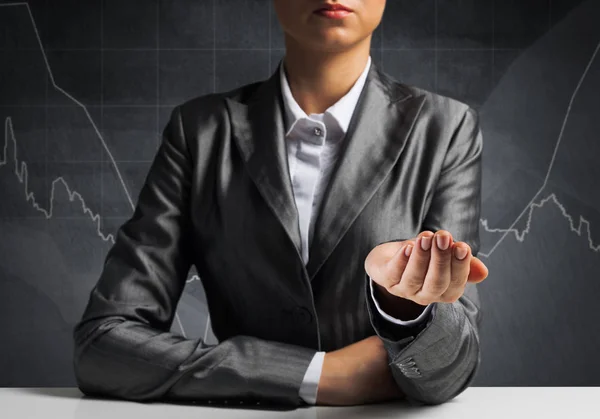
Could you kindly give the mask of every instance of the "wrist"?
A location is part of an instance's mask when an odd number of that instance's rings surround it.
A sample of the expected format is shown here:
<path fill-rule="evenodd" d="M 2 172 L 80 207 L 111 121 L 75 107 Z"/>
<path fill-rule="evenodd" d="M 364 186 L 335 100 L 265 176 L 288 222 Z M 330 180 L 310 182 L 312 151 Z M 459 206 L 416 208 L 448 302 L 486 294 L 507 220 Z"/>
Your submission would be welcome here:
<path fill-rule="evenodd" d="M 390 293 L 382 286 L 375 282 L 373 282 L 374 286 L 374 295 L 382 310 L 386 313 L 395 318 L 402 319 L 414 319 L 421 315 L 427 306 L 421 305 L 411 300 L 396 296 Z"/>
<path fill-rule="evenodd" d="M 351 374 L 349 370 L 349 363 L 345 363 L 336 355 L 336 351 L 325 353 L 322 370 L 318 385 L 316 403 L 318 405 L 332 405 L 337 404 L 343 399 L 347 392 L 344 386 L 351 382 L 350 378 Z"/>

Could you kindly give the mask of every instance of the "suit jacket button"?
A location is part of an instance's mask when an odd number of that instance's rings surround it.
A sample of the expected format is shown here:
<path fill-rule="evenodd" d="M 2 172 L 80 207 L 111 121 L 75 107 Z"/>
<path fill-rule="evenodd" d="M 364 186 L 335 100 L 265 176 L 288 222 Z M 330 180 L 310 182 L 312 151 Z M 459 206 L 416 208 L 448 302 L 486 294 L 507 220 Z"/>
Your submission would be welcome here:
<path fill-rule="evenodd" d="M 312 315 L 309 310 L 304 307 L 296 307 L 293 314 L 295 322 L 299 324 L 306 325 L 311 323 L 312 321 Z"/>

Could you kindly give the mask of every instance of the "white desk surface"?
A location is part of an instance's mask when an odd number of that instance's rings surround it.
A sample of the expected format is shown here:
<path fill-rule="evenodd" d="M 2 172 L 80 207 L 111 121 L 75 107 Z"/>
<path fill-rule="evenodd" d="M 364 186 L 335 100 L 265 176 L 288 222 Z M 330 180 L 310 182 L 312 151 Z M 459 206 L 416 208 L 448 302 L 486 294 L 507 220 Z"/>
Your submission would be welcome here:
<path fill-rule="evenodd" d="M 470 387 L 451 401 L 437 406 L 412 406 L 405 402 L 345 407 L 314 406 L 276 411 L 244 406 L 218 407 L 189 404 L 174 404 L 158 402 L 144 403 L 116 400 L 92 398 L 85 396 L 76 388 L 0 388 L 0 419 L 40 418 L 83 419 L 94 418 L 125 419 L 141 418 L 145 419 L 212 418 L 221 419 L 238 418 L 267 419 L 272 418 L 317 419 L 373 419 L 386 418 L 419 419 L 442 418 L 478 419 L 557 418 L 562 419 L 572 417 L 599 418 L 600 387 Z"/>

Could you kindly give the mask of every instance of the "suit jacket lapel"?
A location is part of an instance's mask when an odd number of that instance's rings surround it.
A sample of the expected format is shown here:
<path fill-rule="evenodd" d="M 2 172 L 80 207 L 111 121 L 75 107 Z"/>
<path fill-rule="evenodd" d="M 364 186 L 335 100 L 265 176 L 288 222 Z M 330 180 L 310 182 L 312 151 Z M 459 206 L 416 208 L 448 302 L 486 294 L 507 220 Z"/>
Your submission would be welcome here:
<path fill-rule="evenodd" d="M 362 92 L 354 112 L 337 161 L 325 190 L 319 210 L 315 217 L 314 235 L 310 248 L 307 270 L 311 281 L 343 236 L 374 194 L 397 161 L 403 149 L 424 101 L 424 96 L 415 97 L 400 84 L 390 79 L 372 63 Z"/>
<path fill-rule="evenodd" d="M 391 80 L 372 63 L 362 92 L 353 115 L 337 161 L 325 190 L 318 212 L 311 216 L 316 217 L 313 236 L 309 251 L 309 261 L 306 267 L 308 277 L 312 280 L 361 211 L 366 205 L 397 161 L 422 107 L 424 96 L 414 97 L 400 84 Z M 227 98 L 226 102 L 231 115 L 232 136 L 239 149 L 249 174 L 263 197 L 285 230 L 296 249 L 298 257 L 302 263 L 299 220 L 289 173 L 284 127 L 282 97 L 277 69 L 270 78 L 258 85 L 245 102 Z"/>
<path fill-rule="evenodd" d="M 277 69 L 269 79 L 259 84 L 245 103 L 226 98 L 226 102 L 231 115 L 232 136 L 238 147 L 249 174 L 263 197 L 285 230 L 296 249 L 301 261 L 301 239 L 298 214 L 294 198 L 289 170 L 287 152 L 285 141 L 285 129 L 283 115 L 283 105 Z"/>

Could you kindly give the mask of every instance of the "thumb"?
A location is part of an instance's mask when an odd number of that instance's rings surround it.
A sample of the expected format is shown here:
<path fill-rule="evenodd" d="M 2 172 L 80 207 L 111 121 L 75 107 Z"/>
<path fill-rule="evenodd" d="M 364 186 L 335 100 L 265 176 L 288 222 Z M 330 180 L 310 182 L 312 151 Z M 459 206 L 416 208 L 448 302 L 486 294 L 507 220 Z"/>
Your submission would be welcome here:
<path fill-rule="evenodd" d="M 481 260 L 474 256 L 473 255 L 470 266 L 470 270 L 468 278 L 468 282 L 477 283 L 481 282 L 486 279 L 489 273 L 489 270 Z"/>

